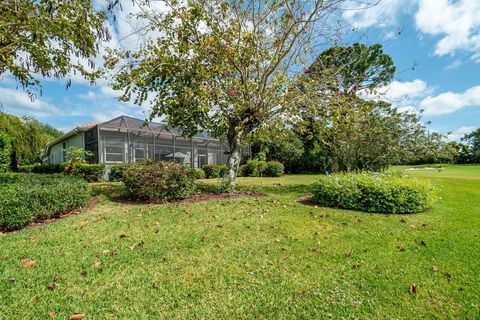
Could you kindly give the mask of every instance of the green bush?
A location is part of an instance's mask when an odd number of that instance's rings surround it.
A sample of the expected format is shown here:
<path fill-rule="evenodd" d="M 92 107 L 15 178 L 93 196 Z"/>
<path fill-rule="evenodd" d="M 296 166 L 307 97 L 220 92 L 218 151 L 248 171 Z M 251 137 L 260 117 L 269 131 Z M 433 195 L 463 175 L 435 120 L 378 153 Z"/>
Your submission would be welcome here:
<path fill-rule="evenodd" d="M 73 170 L 72 168 L 71 174 L 75 176 L 80 177 L 89 182 L 97 182 L 102 180 L 104 175 L 105 168 L 105 164 L 98 164 L 78 163 L 74 163 L 73 166 Z"/>
<path fill-rule="evenodd" d="M 258 168 L 259 161 L 255 159 L 253 160 L 248 160 L 246 164 L 248 168 L 248 173 L 244 176 L 257 177 L 259 173 Z"/>
<path fill-rule="evenodd" d="M 191 168 L 193 176 L 197 179 L 204 179 L 206 175 L 205 176 L 205 171 L 203 169 L 199 168 L 193 168 L 192 170 Z"/>
<path fill-rule="evenodd" d="M 119 165 L 112 165 L 110 169 L 109 180 L 112 181 L 122 181 L 126 170 L 128 166 L 129 165 L 123 164 Z"/>
<path fill-rule="evenodd" d="M 42 174 L 46 174 L 63 173 L 65 168 L 66 163 L 61 163 L 59 164 L 49 164 L 37 165 L 33 166 L 31 172 L 33 173 Z"/>
<path fill-rule="evenodd" d="M 137 162 L 129 165 L 125 173 L 123 181 L 125 185 L 128 196 L 132 199 L 137 200 L 144 200 L 158 202 L 181 199 L 188 197 L 194 192 L 195 186 L 194 182 L 195 178 L 190 169 L 180 164 L 173 162 L 160 162 L 146 161 L 144 162 Z"/>
<path fill-rule="evenodd" d="M 249 172 L 249 169 L 247 165 L 245 164 L 241 165 L 240 164 L 237 175 L 240 177 L 247 177 Z"/>
<path fill-rule="evenodd" d="M 319 182 L 315 183 L 312 188 L 314 200 L 321 205 L 326 206 L 370 212 L 389 213 L 414 213 L 422 211 L 431 206 L 434 200 L 435 188 L 428 180 L 414 178 L 393 174 L 380 174 L 364 173 L 356 174 L 351 173 L 347 174 L 337 174 L 322 177 Z"/>
<path fill-rule="evenodd" d="M 263 160 L 259 160 L 257 166 L 257 168 L 258 176 L 263 177 L 264 175 L 264 173 L 267 167 L 267 162 Z"/>
<path fill-rule="evenodd" d="M 283 175 L 284 173 L 284 166 L 282 163 L 275 161 L 271 161 L 266 164 L 264 175 L 268 177 L 279 177 Z"/>
<path fill-rule="evenodd" d="M 17 172 L 22 173 L 32 173 L 33 169 L 36 166 L 34 165 L 21 165 L 23 166 L 18 166 L 17 168 Z"/>
<path fill-rule="evenodd" d="M 8 174 L 0 174 L 0 229 L 7 230 L 12 230 L 21 228 L 33 221 L 54 217 L 73 209 L 85 206 L 90 198 L 90 191 L 87 183 L 80 178 L 56 174 L 54 175 L 45 175 L 18 173 L 10 173 Z"/>
<path fill-rule="evenodd" d="M 221 167 L 220 165 L 212 164 L 207 164 L 202 167 L 203 171 L 204 170 L 206 178 L 208 179 L 215 178 L 219 178 L 220 176 L 221 171 Z"/>
<path fill-rule="evenodd" d="M 219 177 L 223 177 L 226 174 L 227 170 L 227 166 L 225 165 L 220 165 L 219 173 Z"/>

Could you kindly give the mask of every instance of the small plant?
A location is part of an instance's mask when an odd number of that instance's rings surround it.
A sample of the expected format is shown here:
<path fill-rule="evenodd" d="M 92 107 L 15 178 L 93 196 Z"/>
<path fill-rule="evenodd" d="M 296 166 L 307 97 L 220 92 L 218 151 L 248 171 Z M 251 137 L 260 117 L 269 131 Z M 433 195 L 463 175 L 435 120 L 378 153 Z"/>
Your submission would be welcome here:
<path fill-rule="evenodd" d="M 258 176 L 263 177 L 265 171 L 267 167 L 267 162 L 263 160 L 259 160 L 258 163 L 257 168 Z"/>
<path fill-rule="evenodd" d="M 253 160 L 248 160 L 246 164 L 248 168 L 248 173 L 247 175 L 251 177 L 257 177 L 259 173 L 258 172 L 258 167 L 259 161 L 255 159 Z"/>
<path fill-rule="evenodd" d="M 192 171 L 193 176 L 197 179 L 204 179 L 206 175 L 204 170 L 200 168 L 193 168 Z"/>
<path fill-rule="evenodd" d="M 284 166 L 282 163 L 275 161 L 271 161 L 266 164 L 265 172 L 265 176 L 270 177 L 279 177 L 283 175 L 284 173 Z"/>
<path fill-rule="evenodd" d="M 120 164 L 118 165 L 113 165 L 110 167 L 109 180 L 114 182 L 117 181 L 122 181 L 126 170 L 128 166 L 129 165 L 124 164 Z"/>
<path fill-rule="evenodd" d="M 314 200 L 321 205 L 326 206 L 370 212 L 389 213 L 414 213 L 423 211 L 431 206 L 434 200 L 435 188 L 428 180 L 418 179 L 400 175 L 363 173 L 358 174 L 350 173 L 348 174 L 337 174 L 322 177 L 319 182 L 315 183 L 312 188 Z"/>
<path fill-rule="evenodd" d="M 220 165 L 212 164 L 207 164 L 202 167 L 203 171 L 204 170 L 206 178 L 208 179 L 215 178 L 219 178 L 221 175 L 221 167 Z"/>
<path fill-rule="evenodd" d="M 195 187 L 195 178 L 190 169 L 178 163 L 172 162 L 147 161 L 143 162 L 138 162 L 130 164 L 125 172 L 123 180 L 128 195 L 131 199 L 161 202 L 172 200 L 183 199 L 193 194 Z"/>

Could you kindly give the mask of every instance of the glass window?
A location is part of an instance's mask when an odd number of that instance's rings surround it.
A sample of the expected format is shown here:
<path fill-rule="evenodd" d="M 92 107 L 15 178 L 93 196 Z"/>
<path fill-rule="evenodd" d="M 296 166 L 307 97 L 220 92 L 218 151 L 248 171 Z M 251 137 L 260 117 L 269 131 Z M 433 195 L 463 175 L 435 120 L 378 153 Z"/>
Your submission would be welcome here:
<path fill-rule="evenodd" d="M 146 158 L 147 144 L 143 143 L 135 143 L 133 147 L 135 161 L 140 161 L 145 159 Z"/>
<path fill-rule="evenodd" d="M 105 161 L 108 162 L 124 162 L 124 141 L 123 137 L 105 137 Z"/>

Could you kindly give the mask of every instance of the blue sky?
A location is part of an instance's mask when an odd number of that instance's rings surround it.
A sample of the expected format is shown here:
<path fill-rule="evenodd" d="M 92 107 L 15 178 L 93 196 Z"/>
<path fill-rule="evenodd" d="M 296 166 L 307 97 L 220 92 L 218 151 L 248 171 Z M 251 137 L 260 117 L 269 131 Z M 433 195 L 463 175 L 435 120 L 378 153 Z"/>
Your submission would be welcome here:
<path fill-rule="evenodd" d="M 388 87 L 378 89 L 382 93 L 381 98 L 389 101 L 402 110 L 424 110 L 423 121 L 431 121 L 429 129 L 443 133 L 452 132 L 451 139 L 456 139 L 480 126 L 480 0 L 384 0 L 370 9 L 344 11 L 343 18 L 345 22 L 359 28 L 359 33 L 364 34 L 362 41 L 366 43 L 383 42 L 385 52 L 393 57 L 398 71 L 392 84 Z M 0 101 L 7 112 L 19 115 L 31 115 L 64 131 L 68 131 L 77 125 L 97 121 L 104 121 L 121 114 L 144 118 L 148 113 L 148 106 L 142 108 L 118 101 L 114 98 L 119 94 L 109 87 L 108 80 L 99 81 L 95 86 L 91 86 L 78 76 L 73 76 L 73 85 L 66 91 L 65 81 L 48 79 L 43 81 L 42 89 L 43 94 L 33 101 L 24 93 L 10 77 L 4 75 L 0 80 Z M 117 12 L 117 22 L 112 30 L 113 38 L 110 45 L 133 48 L 139 40 L 131 37 L 121 41 L 135 27 L 135 23 L 128 19 L 128 14 L 137 10 L 126 1 L 122 11 Z M 349 9 L 365 6 L 364 2 L 352 1 L 346 5 Z M 103 0 L 98 0 L 96 4 L 100 8 L 104 5 Z M 155 4 L 155 10 L 162 10 L 161 5 Z M 401 31 L 401 35 L 394 35 Z"/>

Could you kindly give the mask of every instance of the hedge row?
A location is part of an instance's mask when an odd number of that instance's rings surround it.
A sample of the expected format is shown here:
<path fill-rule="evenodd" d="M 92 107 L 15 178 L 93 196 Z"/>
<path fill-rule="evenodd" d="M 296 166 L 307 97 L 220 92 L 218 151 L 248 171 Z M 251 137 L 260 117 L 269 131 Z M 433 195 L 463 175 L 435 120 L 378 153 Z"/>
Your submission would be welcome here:
<path fill-rule="evenodd" d="M 96 182 L 102 180 L 106 165 L 102 164 L 75 163 L 74 163 L 72 168 L 68 168 L 68 174 L 80 177 L 84 179 L 89 182 Z M 23 173 L 50 174 L 66 173 L 66 168 L 68 167 L 68 163 L 62 163 L 58 164 L 29 165 L 18 167 L 18 172 Z"/>
<path fill-rule="evenodd" d="M 6 173 L 0 175 L 0 229 L 7 230 L 12 230 L 22 228 L 31 222 L 57 216 L 67 211 L 85 206 L 90 198 L 90 194 L 88 184 L 83 180 L 76 177 L 57 174 L 45 175 L 18 173 Z"/>
<path fill-rule="evenodd" d="M 319 182 L 315 183 L 312 188 L 314 200 L 321 205 L 368 212 L 389 213 L 414 213 L 423 211 L 431 206 L 434 199 L 435 188 L 428 180 L 415 178 L 393 174 L 382 174 L 364 173 L 356 174 L 350 173 L 348 174 L 337 174 L 322 177 Z"/>

